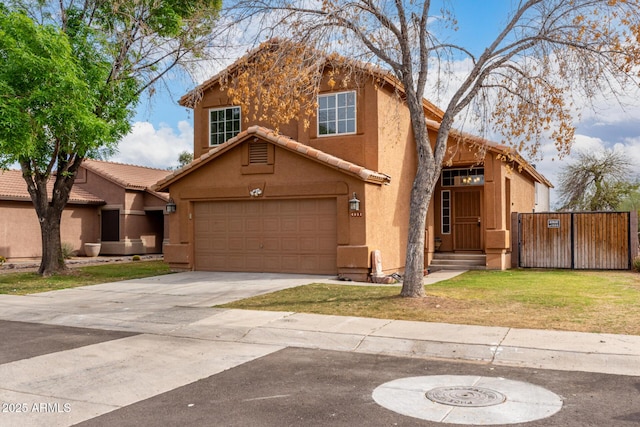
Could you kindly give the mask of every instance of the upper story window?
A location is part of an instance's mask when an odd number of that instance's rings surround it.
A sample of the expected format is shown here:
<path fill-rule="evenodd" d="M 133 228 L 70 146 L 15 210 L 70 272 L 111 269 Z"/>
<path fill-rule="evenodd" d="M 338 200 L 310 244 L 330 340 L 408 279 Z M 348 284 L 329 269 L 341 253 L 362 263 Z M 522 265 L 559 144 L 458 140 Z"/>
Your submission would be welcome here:
<path fill-rule="evenodd" d="M 451 186 L 480 186 L 484 185 L 484 168 L 468 168 L 466 169 L 446 169 L 442 171 L 441 185 L 444 187 Z"/>
<path fill-rule="evenodd" d="M 209 109 L 210 121 L 210 146 L 219 145 L 236 136 L 241 130 L 241 107 L 224 107 L 226 108 Z"/>
<path fill-rule="evenodd" d="M 356 133 L 356 94 L 354 90 L 347 92 L 337 93 L 322 95 L 318 95 L 318 135 L 323 136 L 341 134 L 351 134 Z"/>

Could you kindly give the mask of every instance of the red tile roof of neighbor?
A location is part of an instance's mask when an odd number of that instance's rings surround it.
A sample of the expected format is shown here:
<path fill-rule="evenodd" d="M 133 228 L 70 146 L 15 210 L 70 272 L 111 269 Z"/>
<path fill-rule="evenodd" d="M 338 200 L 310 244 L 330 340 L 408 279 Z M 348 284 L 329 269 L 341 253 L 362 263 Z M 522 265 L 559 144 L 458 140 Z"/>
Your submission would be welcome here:
<path fill-rule="evenodd" d="M 138 190 L 145 190 L 150 188 L 153 184 L 169 175 L 172 171 L 166 170 L 134 165 L 85 159 L 82 164 L 86 169 L 95 173 L 127 189 Z"/>
<path fill-rule="evenodd" d="M 168 194 L 158 193 L 149 188 L 155 183 L 170 174 L 170 171 L 140 166 L 86 159 L 80 166 L 126 189 L 132 190 L 147 191 L 164 200 L 168 200 Z M 0 173 L 0 200 L 30 201 L 30 196 L 20 170 L 8 170 Z M 69 203 L 78 204 L 105 204 L 104 200 L 84 189 L 79 184 L 72 187 Z"/>
<path fill-rule="evenodd" d="M 26 183 L 22 177 L 22 172 L 19 170 L 7 170 L 5 171 L 0 171 L 0 200 L 23 201 L 32 201 L 28 192 Z M 91 193 L 77 186 L 73 186 L 71 191 L 68 203 L 75 204 L 89 204 L 100 205 L 105 203 L 105 201 Z M 49 192 L 52 190 L 49 187 Z"/>
<path fill-rule="evenodd" d="M 347 174 L 355 176 L 367 182 L 378 184 L 388 184 L 392 180 L 389 176 L 379 172 L 368 169 L 356 164 L 342 159 L 296 141 L 286 136 L 280 135 L 272 130 L 258 126 L 251 126 L 233 138 L 213 148 L 189 164 L 166 177 L 153 186 L 153 189 L 160 190 L 168 189 L 169 185 L 178 179 L 205 164 L 210 160 L 218 156 L 253 135 L 257 136 L 280 147 L 296 153 L 302 156 L 326 165 Z"/>

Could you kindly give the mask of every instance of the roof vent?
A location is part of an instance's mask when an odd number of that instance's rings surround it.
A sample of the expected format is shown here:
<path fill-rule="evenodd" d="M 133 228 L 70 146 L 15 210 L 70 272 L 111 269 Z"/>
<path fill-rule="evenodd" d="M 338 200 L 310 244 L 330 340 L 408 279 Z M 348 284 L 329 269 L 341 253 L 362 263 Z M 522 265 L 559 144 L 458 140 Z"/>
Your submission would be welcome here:
<path fill-rule="evenodd" d="M 249 144 L 249 164 L 268 164 L 268 142 L 253 142 Z"/>

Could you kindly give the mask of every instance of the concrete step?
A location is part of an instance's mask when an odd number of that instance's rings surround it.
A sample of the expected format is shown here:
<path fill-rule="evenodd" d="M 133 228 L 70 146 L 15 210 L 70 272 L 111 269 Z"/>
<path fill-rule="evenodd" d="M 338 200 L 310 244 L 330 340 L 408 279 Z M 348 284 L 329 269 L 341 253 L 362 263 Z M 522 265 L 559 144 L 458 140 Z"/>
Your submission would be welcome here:
<path fill-rule="evenodd" d="M 486 269 L 486 256 L 483 254 L 455 253 L 435 253 L 432 261 L 429 267 L 431 271 L 444 270 L 471 270 Z"/>
<path fill-rule="evenodd" d="M 448 265 L 460 265 L 481 266 L 486 266 L 486 260 L 460 260 L 440 259 L 434 259 L 431 264 Z"/>

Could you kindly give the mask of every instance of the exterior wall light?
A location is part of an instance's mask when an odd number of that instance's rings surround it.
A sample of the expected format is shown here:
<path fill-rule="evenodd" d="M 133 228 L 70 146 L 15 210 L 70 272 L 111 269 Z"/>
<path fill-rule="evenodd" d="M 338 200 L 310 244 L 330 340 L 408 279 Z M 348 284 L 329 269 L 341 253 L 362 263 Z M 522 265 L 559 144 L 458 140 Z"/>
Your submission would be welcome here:
<path fill-rule="evenodd" d="M 360 201 L 357 197 L 356 193 L 354 191 L 353 196 L 353 198 L 349 200 L 349 210 L 352 212 L 359 212 L 360 210 Z"/>
<path fill-rule="evenodd" d="M 166 205 L 166 212 L 169 213 L 175 213 L 177 208 L 177 206 L 172 198 L 170 198 Z"/>

